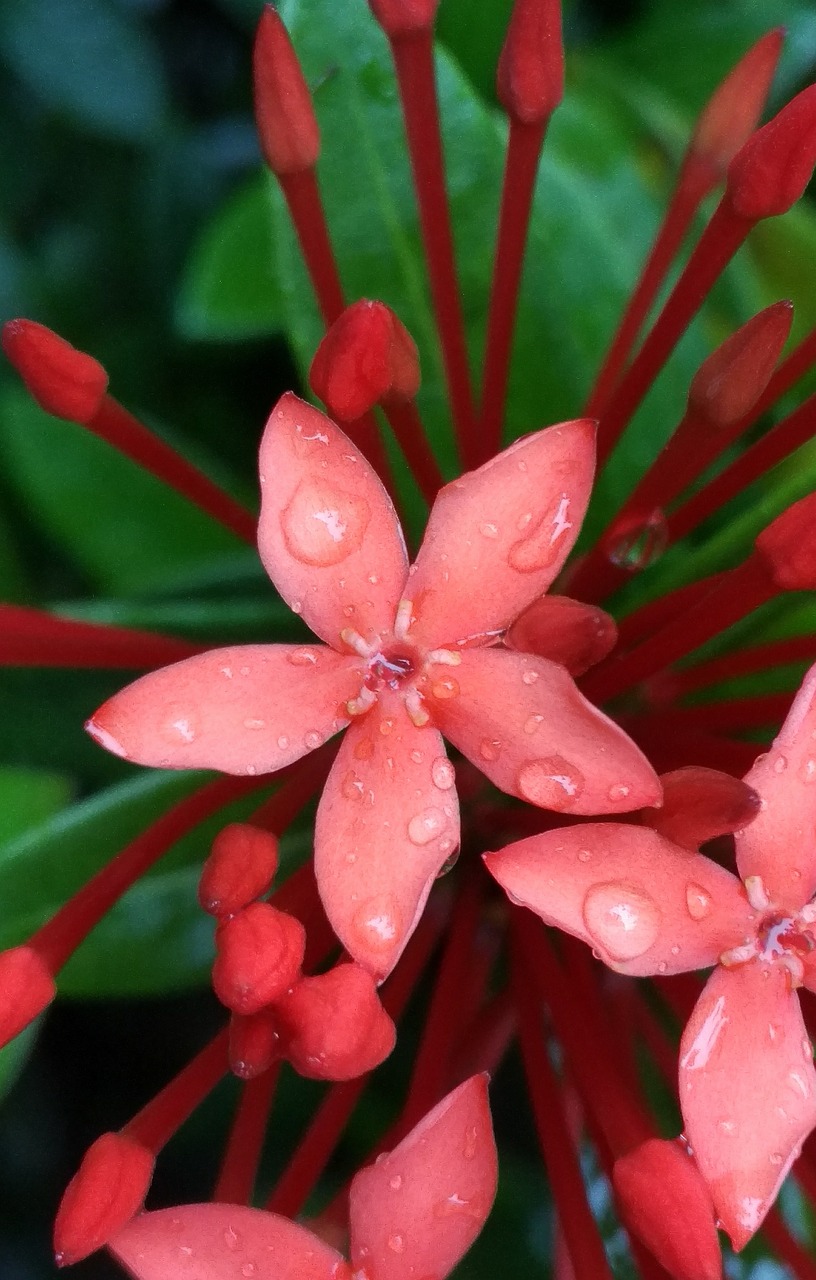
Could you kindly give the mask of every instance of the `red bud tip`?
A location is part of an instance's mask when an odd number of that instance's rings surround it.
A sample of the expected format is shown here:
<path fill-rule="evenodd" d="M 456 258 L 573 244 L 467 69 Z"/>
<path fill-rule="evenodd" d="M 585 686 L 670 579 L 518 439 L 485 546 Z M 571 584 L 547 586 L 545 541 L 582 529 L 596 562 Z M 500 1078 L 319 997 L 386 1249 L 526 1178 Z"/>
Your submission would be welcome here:
<path fill-rule="evenodd" d="M 373 1069 L 388 1057 L 394 1047 L 396 1036 L 394 1024 L 380 1003 L 374 979 L 356 963 L 345 963 L 320 976 L 303 978 L 277 1008 L 286 1055 L 297 1072 L 309 1078 L 339 1081 L 352 1079 Z"/>
<path fill-rule="evenodd" d="M 298 920 L 266 903 L 253 903 L 219 927 L 216 936 L 218 952 L 213 968 L 212 977 L 216 994 L 223 1004 L 238 1014 L 252 1015 L 279 998 L 296 982 L 303 959 L 305 946 L 305 930 Z"/>
<path fill-rule="evenodd" d="M 369 0 L 369 7 L 385 33 L 390 38 L 397 38 L 423 31 L 429 30 L 433 27 L 440 0 Z"/>
<path fill-rule="evenodd" d="M 749 412 L 766 388 L 789 334 L 793 318 L 793 304 L 786 300 L 772 305 L 751 318 L 714 351 L 702 364 L 692 380 L 688 398 L 689 407 L 717 427 L 725 427 L 737 421 Z"/>
<path fill-rule="evenodd" d="M 265 1072 L 280 1055 L 280 1044 L 275 1013 L 269 1010 L 263 1010 L 247 1017 L 233 1013 L 230 1023 L 229 1044 L 230 1068 L 235 1075 L 244 1080 L 254 1079 Z"/>
<path fill-rule="evenodd" d="M 540 598 L 521 614 L 508 631 L 506 638 L 508 646 L 519 651 L 538 655 L 566 666 L 572 676 L 579 676 L 608 655 L 614 647 L 617 639 L 617 629 L 613 618 L 597 606 L 585 604 L 563 596 L 548 595 Z"/>
<path fill-rule="evenodd" d="M 769 122 L 752 136 L 735 157 L 728 170 L 726 191 L 733 211 L 737 216 L 752 222 L 786 212 L 802 195 L 811 177 L 816 161 L 816 85 L 811 85 L 795 97 Z"/>
<path fill-rule="evenodd" d="M 564 53 L 561 26 L 561 0 L 516 0 L 498 65 L 497 82 L 497 96 L 509 115 L 523 124 L 544 123 L 562 100 L 564 89 Z"/>
<path fill-rule="evenodd" d="M 0 953 L 0 1049 L 14 1038 L 48 1006 L 56 994 L 56 988 L 53 976 L 38 952 L 31 947 L 23 945 L 7 951 Z"/>
<path fill-rule="evenodd" d="M 720 771 L 698 766 L 689 766 L 665 774 L 660 778 L 663 788 L 662 808 L 642 810 L 641 821 L 675 843 L 696 852 L 704 841 L 742 829 L 749 824 L 759 812 L 761 800 L 756 791 L 744 782 Z"/>
<path fill-rule="evenodd" d="M 214 839 L 211 853 L 203 866 L 198 890 L 199 903 L 205 911 L 217 917 L 227 917 L 236 913 L 266 892 L 274 879 L 278 861 L 278 840 L 270 833 L 247 824 L 234 823 L 224 828 Z"/>
<path fill-rule="evenodd" d="M 54 1245 L 57 1263 L 60 1267 L 79 1261 L 104 1245 L 126 1225 L 142 1206 L 151 1182 L 155 1160 L 153 1153 L 131 1138 L 119 1133 L 104 1133 L 88 1150 L 77 1173 L 66 1188 L 57 1215 L 54 1230 Z"/>
<path fill-rule="evenodd" d="M 770 572 L 776 586 L 781 590 L 816 590 L 816 493 L 811 493 L 788 508 L 765 528 L 755 540 L 755 546 Z"/>
<path fill-rule="evenodd" d="M 254 99 L 256 123 L 262 152 L 269 167 L 276 175 L 281 176 L 307 171 L 315 166 L 320 150 L 320 134 L 312 103 L 311 94 L 285 26 L 275 9 L 268 5 L 263 10 L 258 27 L 253 53 Z"/>
<path fill-rule="evenodd" d="M 777 28 L 767 33 L 754 44 L 720 84 L 704 108 L 697 122 L 689 150 L 710 163 L 718 173 L 724 173 L 731 161 L 756 128 L 763 112 L 778 63 L 784 36 L 784 28 Z"/>
<path fill-rule="evenodd" d="M 105 396 L 108 384 L 108 376 L 103 367 L 91 356 L 78 350 L 45 326 L 25 319 L 16 319 L 5 323 L 2 333 L 3 350 L 22 378 L 29 392 L 41 408 L 57 417 L 85 425 L 95 416 Z"/>
<path fill-rule="evenodd" d="M 621 1214 L 627 1224 L 675 1280 L 722 1280 L 722 1262 L 713 1206 L 709 1191 L 694 1161 L 680 1142 L 650 1139 L 616 1161 L 613 1172 L 613 1181 Z"/>
<path fill-rule="evenodd" d="M 345 309 L 326 334 L 317 349 L 310 370 L 309 378 L 312 389 L 323 401 L 331 414 L 342 423 L 353 421 L 390 396 L 409 401 L 415 396 L 420 384 L 419 355 L 413 339 L 392 310 L 381 302 L 361 300 Z"/>

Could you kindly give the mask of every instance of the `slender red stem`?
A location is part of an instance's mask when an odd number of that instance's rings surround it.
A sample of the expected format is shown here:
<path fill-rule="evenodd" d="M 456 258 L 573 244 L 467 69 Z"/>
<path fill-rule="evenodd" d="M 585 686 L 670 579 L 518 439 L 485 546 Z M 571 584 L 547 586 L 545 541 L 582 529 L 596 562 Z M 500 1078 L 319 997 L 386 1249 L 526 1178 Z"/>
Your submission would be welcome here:
<path fill-rule="evenodd" d="M 425 428 L 414 401 L 398 402 L 394 400 L 383 405 L 383 410 L 400 448 L 428 505 L 432 504 L 444 480 L 435 456 L 429 445 Z"/>
<path fill-rule="evenodd" d="M 483 1006 L 469 1025 L 458 1046 L 451 1073 L 451 1080 L 459 1081 L 485 1070 L 492 1076 L 498 1069 L 516 1034 L 516 1011 L 509 989 L 505 987 Z"/>
<path fill-rule="evenodd" d="M 254 1187 L 268 1119 L 280 1071 L 280 1063 L 275 1063 L 272 1067 L 243 1086 L 231 1129 L 218 1178 L 212 1196 L 213 1201 L 223 1203 L 250 1204 Z"/>
<path fill-rule="evenodd" d="M 633 716 L 620 718 L 619 722 L 634 739 L 647 756 L 655 769 L 660 773 L 683 767 L 691 763 L 729 773 L 736 777 L 742 777 L 752 766 L 758 752 L 757 744 L 708 734 L 688 732 L 678 729 L 669 734 L 664 730 L 662 721 L 656 718 L 645 722 Z"/>
<path fill-rule="evenodd" d="M 227 1073 L 228 1069 L 227 1049 L 228 1043 L 228 1031 L 225 1027 L 144 1107 L 123 1127 L 122 1132 L 157 1154 L 178 1129 Z"/>
<path fill-rule="evenodd" d="M 32 608 L 0 604 L 0 665 L 19 666 L 119 668 L 148 668 L 174 662 L 201 651 L 201 647 L 184 640 L 143 631 L 75 620 Z"/>
<path fill-rule="evenodd" d="M 790 707 L 791 697 L 789 693 L 760 695 L 691 706 L 662 706 L 640 716 L 629 716 L 629 724 L 639 719 L 653 722 L 656 732 L 662 725 L 663 733 L 686 732 L 690 731 L 713 734 L 729 734 L 751 729 L 771 727 L 781 722 Z"/>
<path fill-rule="evenodd" d="M 477 460 L 474 430 L 476 415 L 471 388 L 463 318 L 456 275 L 454 248 L 446 187 L 434 68 L 432 31 L 424 30 L 390 40 L 402 105 L 429 279 L 453 422 L 463 464 L 469 469 Z"/>
<path fill-rule="evenodd" d="M 724 571 L 676 589 L 645 604 L 618 622 L 618 652 L 631 648 L 675 620 L 685 616 L 689 610 L 696 606 L 711 590 L 726 577 Z"/>
<path fill-rule="evenodd" d="M 538 165 L 548 121 L 529 124 L 511 116 L 510 122 L 489 306 L 482 386 L 479 461 L 484 461 L 500 450 L 513 337 L 528 229 Z"/>
<path fill-rule="evenodd" d="M 202 472 L 140 422 L 111 396 L 106 395 L 97 412 L 86 425 L 88 429 L 183 496 L 248 544 L 255 545 L 257 517 L 232 498 Z"/>
<path fill-rule="evenodd" d="M 741 675 L 764 672 L 784 665 L 813 660 L 814 642 L 812 635 L 803 635 L 736 651 L 694 666 L 673 671 L 668 678 L 668 690 L 673 698 Z"/>

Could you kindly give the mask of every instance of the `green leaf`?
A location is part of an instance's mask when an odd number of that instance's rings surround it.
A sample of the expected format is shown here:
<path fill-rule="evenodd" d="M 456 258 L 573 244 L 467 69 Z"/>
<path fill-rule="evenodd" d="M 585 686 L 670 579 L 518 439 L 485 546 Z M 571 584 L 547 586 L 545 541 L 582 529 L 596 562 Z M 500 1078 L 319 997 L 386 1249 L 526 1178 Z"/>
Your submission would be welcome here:
<path fill-rule="evenodd" d="M 122 7 L 100 0 L 15 0 L 0 10 L 0 43 L 5 60 L 34 93 L 48 106 L 67 113 L 86 127 L 105 136 L 132 141 L 143 141 L 158 128 L 165 110 L 165 90 L 160 57 L 145 27 L 126 14 Z"/>
<path fill-rule="evenodd" d="M 104 591 L 123 592 L 153 589 L 173 582 L 179 575 L 229 553 L 237 554 L 241 545 L 235 537 L 165 485 L 81 427 L 54 419 L 36 406 L 23 390 L 15 389 L 7 393 L 0 406 L 0 437 L 6 478 L 64 553 Z"/>
<path fill-rule="evenodd" d="M 176 310 L 176 325 L 184 336 L 194 339 L 224 340 L 266 336 L 281 331 L 281 303 L 272 266 L 272 227 L 265 180 L 257 175 L 218 211 L 193 249 L 186 266 Z"/>
<path fill-rule="evenodd" d="M 61 775 L 40 770 L 8 767 L 0 769 L 0 847 L 46 819 L 65 806 L 70 796 L 71 787 L 69 781 Z"/>

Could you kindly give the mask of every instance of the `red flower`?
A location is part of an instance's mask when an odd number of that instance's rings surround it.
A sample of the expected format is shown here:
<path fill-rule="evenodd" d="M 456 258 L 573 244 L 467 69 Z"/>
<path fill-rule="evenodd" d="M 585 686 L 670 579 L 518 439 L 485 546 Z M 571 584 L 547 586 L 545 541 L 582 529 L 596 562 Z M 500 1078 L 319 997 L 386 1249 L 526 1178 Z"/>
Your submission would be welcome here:
<path fill-rule="evenodd" d="M 564 666 L 546 658 L 496 647 L 505 629 L 550 586 L 576 540 L 589 497 L 594 459 L 594 430 L 587 420 L 565 423 L 525 438 L 479 469 L 446 486 L 436 499 L 418 558 L 409 569 L 400 525 L 380 480 L 358 449 L 328 418 L 293 395 L 285 395 L 270 415 L 260 449 L 262 505 L 258 537 L 262 562 L 282 596 L 326 644 L 227 647 L 191 657 L 138 680 L 97 710 L 87 728 L 103 746 L 139 763 L 168 768 L 213 768 L 240 775 L 273 772 L 296 760 L 350 723 L 319 804 L 315 834 L 315 867 L 323 904 L 338 936 L 353 958 L 380 977 L 391 971 L 413 930 L 437 875 L 460 841 L 455 775 L 442 742 L 442 733 L 502 790 L 539 806 L 579 814 L 624 812 L 657 802 L 661 791 L 652 768 L 624 732 L 584 700 Z M 595 635 L 598 619 L 585 615 Z"/>
<path fill-rule="evenodd" d="M 769 754 L 760 756 L 744 780 L 762 799 L 757 816 L 734 835 L 740 880 L 715 862 L 648 829 L 618 824 L 579 825 L 523 840 L 486 857 L 488 867 L 512 899 L 587 942 L 612 969 L 635 975 L 678 973 L 717 963 L 686 1027 L 680 1047 L 680 1097 L 686 1133 L 720 1219 L 737 1249 L 744 1246 L 761 1224 L 803 1142 L 816 1123 L 816 1070 L 795 990 L 804 985 L 816 991 L 816 848 L 813 841 L 816 793 L 816 667 L 812 667 Z"/>

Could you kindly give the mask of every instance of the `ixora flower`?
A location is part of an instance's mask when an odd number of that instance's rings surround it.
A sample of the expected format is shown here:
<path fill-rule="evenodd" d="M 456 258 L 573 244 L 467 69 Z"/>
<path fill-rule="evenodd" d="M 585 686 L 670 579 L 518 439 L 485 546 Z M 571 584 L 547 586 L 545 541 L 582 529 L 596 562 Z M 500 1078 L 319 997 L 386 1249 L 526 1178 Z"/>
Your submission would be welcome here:
<path fill-rule="evenodd" d="M 488 463 L 442 489 L 433 507 L 423 545 L 410 568 L 395 511 L 376 473 L 350 439 L 319 411 L 288 393 L 272 411 L 260 448 L 261 512 L 258 537 L 261 558 L 279 593 L 326 644 L 227 647 L 195 656 L 143 677 L 101 706 L 86 726 L 100 744 L 134 762 L 165 768 L 213 768 L 237 774 L 261 775 L 288 766 L 349 724 L 319 804 L 315 829 L 315 869 L 322 900 L 337 935 L 354 958 L 382 977 L 391 971 L 414 928 L 437 874 L 459 845 L 460 832 L 454 773 L 441 734 L 504 791 L 541 807 L 582 814 L 626 812 L 659 802 L 660 790 L 654 770 L 624 732 L 583 698 L 563 664 L 496 645 L 509 626 L 548 589 L 575 542 L 589 498 L 594 462 L 594 426 L 585 420 L 564 423 L 520 440 Z"/>
<path fill-rule="evenodd" d="M 618 972 L 639 975 L 674 974 L 716 965 L 699 998 L 681 1041 L 679 1090 L 687 1138 L 721 1221 L 738 1250 L 759 1228 L 805 1138 L 816 1124 L 816 1074 L 811 1043 L 800 1010 L 797 988 L 816 990 L 816 854 L 812 835 L 816 818 L 816 666 L 810 670 L 769 753 L 760 756 L 743 781 L 758 794 L 761 804 L 749 824 L 734 833 L 739 879 L 722 865 L 653 830 L 615 823 L 584 825 L 543 833 L 484 856 L 489 869 L 513 900 L 591 945 L 599 957 Z"/>

